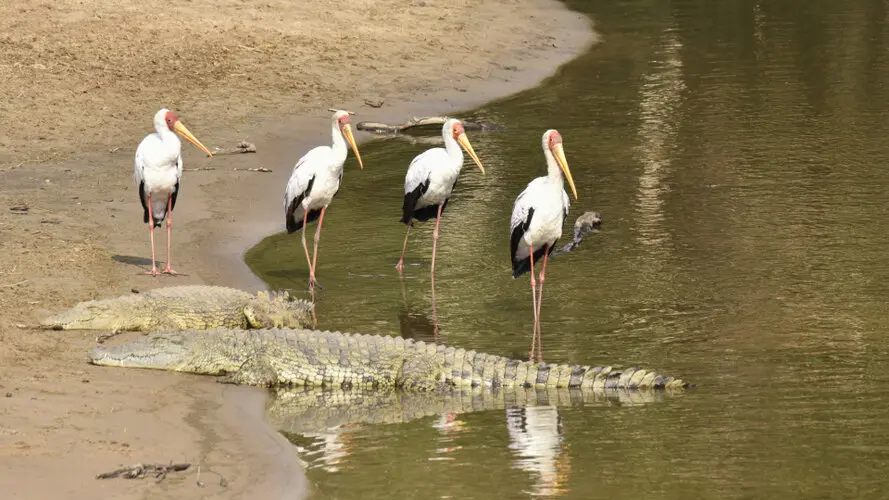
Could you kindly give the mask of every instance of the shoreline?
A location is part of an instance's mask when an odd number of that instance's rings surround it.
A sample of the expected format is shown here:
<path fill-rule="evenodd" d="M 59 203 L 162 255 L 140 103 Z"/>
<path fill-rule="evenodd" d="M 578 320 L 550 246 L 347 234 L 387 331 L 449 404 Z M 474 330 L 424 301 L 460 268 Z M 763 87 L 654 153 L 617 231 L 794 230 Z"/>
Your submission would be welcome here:
<path fill-rule="evenodd" d="M 83 354 L 95 341 L 90 332 L 34 332 L 20 326 L 79 301 L 165 286 L 208 283 L 254 290 L 267 288 L 247 267 L 243 254 L 266 237 L 284 229 L 279 201 L 295 161 L 312 146 L 329 143 L 329 114 L 326 109 L 334 106 L 358 112 L 353 121 L 400 121 L 409 116 L 446 114 L 469 109 L 535 86 L 595 43 L 592 20 L 554 0 L 521 0 L 542 13 L 531 20 L 560 28 L 552 34 L 551 46 L 516 47 L 510 55 L 490 62 L 497 68 L 483 79 L 440 80 L 413 94 L 389 98 L 381 109 L 370 108 L 359 98 L 352 101 L 317 104 L 317 112 L 265 118 L 211 135 L 212 125 L 190 119 L 190 113 L 182 112 L 183 120 L 206 145 L 232 145 L 243 139 L 256 144 L 257 153 L 202 158 L 189 144 L 182 145 L 186 170 L 212 166 L 215 170 L 186 172 L 173 231 L 173 263 L 185 275 L 155 279 L 138 276 L 148 261 L 145 235 L 130 230 L 141 222 L 141 210 L 127 175 L 115 169 L 113 179 L 86 170 L 92 165 L 132 165 L 131 148 L 102 150 L 55 162 L 0 171 L 14 190 L 3 201 L 33 205 L 27 216 L 41 219 L 20 233 L 22 252 L 51 253 L 40 275 L 26 277 L 25 284 L 0 290 L 0 300 L 25 309 L 0 319 L 0 389 L 9 393 L 0 410 L 7 417 L 0 427 L 0 488 L 14 498 L 57 497 L 62 490 L 70 498 L 93 498 L 100 492 L 119 498 L 151 498 L 162 494 L 184 499 L 218 496 L 222 498 L 302 498 L 309 494 L 306 477 L 287 441 L 264 419 L 264 393 L 256 388 L 223 386 L 206 377 L 138 370 L 110 370 L 85 364 Z M 206 488 L 194 486 L 194 469 L 156 485 L 151 481 L 93 480 L 95 473 L 136 462 L 162 462 L 171 460 L 203 465 L 223 475 L 229 485 L 220 487 L 212 475 L 201 476 Z M 29 201 L 51 189 L 69 190 L 73 196 L 44 206 Z M 99 273 L 65 278 L 59 274 L 71 266 L 99 266 Z M 17 259 L 10 268 L 0 263 L 0 283 L 17 282 Z M 231 172 L 231 168 L 269 168 L 273 173 Z M 343 188 L 359 184 L 357 173 L 347 172 Z M 0 232 L 20 216 L 0 216 Z M 356 131 L 356 139 L 363 145 L 375 136 Z M 164 236 L 158 235 L 158 256 L 163 260 Z M 139 336 L 127 333 L 115 342 Z M 56 479 L 52 484 L 44 479 L 48 473 Z M 22 287 L 34 287 L 32 297 Z"/>

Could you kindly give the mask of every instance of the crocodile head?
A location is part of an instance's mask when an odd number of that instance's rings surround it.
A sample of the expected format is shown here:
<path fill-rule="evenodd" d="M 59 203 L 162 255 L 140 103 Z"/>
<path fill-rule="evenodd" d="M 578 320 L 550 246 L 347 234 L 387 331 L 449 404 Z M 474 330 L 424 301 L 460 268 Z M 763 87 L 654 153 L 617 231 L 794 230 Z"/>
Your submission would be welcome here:
<path fill-rule="evenodd" d="M 70 309 L 54 316 L 49 317 L 41 321 L 41 327 L 56 330 L 108 329 L 118 331 L 137 329 L 142 323 L 142 318 L 136 316 L 132 311 L 138 298 L 125 296 L 113 301 L 88 301 L 79 303 Z"/>
<path fill-rule="evenodd" d="M 89 352 L 89 361 L 94 365 L 158 369 L 212 375 L 222 375 L 237 371 L 242 363 L 237 357 L 232 355 L 231 349 L 222 344 L 214 345 L 213 331 L 195 331 L 186 333 L 178 332 L 171 332 L 152 334 L 126 344 L 115 346 L 98 346 Z"/>
<path fill-rule="evenodd" d="M 310 318 L 312 304 L 306 301 L 292 297 L 286 292 L 280 293 L 260 291 L 250 300 L 243 310 L 250 328 L 258 329 L 267 328 L 307 328 L 312 326 Z"/>

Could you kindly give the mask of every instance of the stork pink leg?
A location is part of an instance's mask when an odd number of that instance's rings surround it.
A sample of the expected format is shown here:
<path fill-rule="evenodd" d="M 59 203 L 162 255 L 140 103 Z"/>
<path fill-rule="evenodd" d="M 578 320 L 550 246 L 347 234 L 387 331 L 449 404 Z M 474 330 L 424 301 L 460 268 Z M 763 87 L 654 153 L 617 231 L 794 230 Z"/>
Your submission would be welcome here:
<path fill-rule="evenodd" d="M 437 345 L 438 341 L 439 328 L 437 317 L 436 305 L 435 282 L 433 273 L 431 280 L 431 303 L 432 311 L 433 327 L 434 341 Z"/>
<path fill-rule="evenodd" d="M 537 328 L 538 354 L 538 362 L 542 361 L 542 331 L 539 323 L 541 315 L 542 299 L 543 287 L 545 279 L 545 271 L 547 263 L 549 250 L 549 245 L 544 245 L 544 258 L 541 271 L 539 277 L 539 285 L 537 303 L 537 309 L 536 316 L 538 324 Z"/>
<path fill-rule="evenodd" d="M 439 230 L 440 218 L 442 213 L 443 207 L 443 203 L 439 205 L 437 216 L 436 223 L 433 235 L 433 241 L 434 239 L 433 248 L 431 268 L 431 273 L 434 278 L 435 263 L 436 257 L 437 242 L 439 238 Z"/>
<path fill-rule="evenodd" d="M 534 361 L 534 355 L 538 332 L 538 320 L 536 298 L 537 300 L 536 287 L 536 283 L 534 269 L 534 261 L 533 257 L 534 253 L 534 249 L 532 245 L 529 249 L 530 269 L 530 280 L 532 291 L 532 308 L 534 315 L 534 321 L 530 356 L 530 361 Z"/>
<path fill-rule="evenodd" d="M 407 229 L 404 240 L 402 253 L 399 261 L 397 265 L 395 266 L 398 271 L 402 272 L 404 265 L 404 257 L 410 229 L 411 229 L 412 222 L 407 223 Z"/>
<path fill-rule="evenodd" d="M 168 234 L 167 245 L 167 261 L 163 273 L 173 275 L 178 273 L 174 270 L 171 265 L 171 237 L 172 215 L 172 196 L 168 197 L 167 216 L 167 230 Z"/>
<path fill-rule="evenodd" d="M 149 272 L 145 272 L 145 273 L 156 277 L 159 273 L 156 265 L 156 261 L 154 239 L 154 220 L 152 210 L 151 200 L 151 196 L 149 193 L 147 196 L 147 201 L 150 237 L 152 257 L 152 270 Z"/>
<path fill-rule="evenodd" d="M 304 211 L 303 225 L 301 229 L 301 239 L 310 273 L 310 288 L 313 293 L 314 289 L 312 285 L 314 282 L 314 271 L 312 267 L 312 262 L 309 253 L 306 241 L 305 234 L 306 227 L 308 214 L 308 211 Z"/>
<path fill-rule="evenodd" d="M 316 266 L 318 251 L 318 246 L 326 207 L 323 207 L 321 211 L 316 230 L 314 241 L 313 254 L 311 267 L 312 271 L 311 275 L 312 287 L 317 284 L 314 273 Z"/>

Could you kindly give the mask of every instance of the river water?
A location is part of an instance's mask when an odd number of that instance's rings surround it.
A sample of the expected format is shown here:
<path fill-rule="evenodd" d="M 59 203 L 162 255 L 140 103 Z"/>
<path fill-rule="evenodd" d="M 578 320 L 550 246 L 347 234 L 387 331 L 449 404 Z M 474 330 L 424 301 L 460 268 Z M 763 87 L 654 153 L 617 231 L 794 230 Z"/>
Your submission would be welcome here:
<path fill-rule="evenodd" d="M 318 328 L 400 335 L 515 357 L 526 357 L 532 332 L 528 277 L 510 278 L 508 223 L 514 198 L 532 178 L 546 173 L 539 138 L 548 127 L 560 130 L 579 194 L 565 227 L 585 210 L 601 211 L 605 224 L 574 252 L 554 258 L 548 268 L 542 315 L 543 349 L 546 361 L 644 366 L 692 380 L 698 387 L 684 394 L 648 402 L 602 401 L 587 405 L 453 413 L 389 425 L 358 424 L 289 436 L 297 445 L 317 498 L 753 498 L 881 498 L 889 487 L 889 338 L 887 334 L 889 211 L 889 124 L 889 3 L 882 0 L 736 1 L 573 0 L 568 5 L 593 17 L 602 41 L 539 87 L 466 113 L 465 117 L 506 125 L 506 131 L 468 134 L 488 173 L 484 177 L 468 162 L 442 219 L 433 308 L 429 276 L 432 223 L 412 231 L 404 280 L 395 272 L 405 226 L 399 223 L 404 173 L 412 157 L 429 146 L 391 138 L 363 145 L 364 172 L 347 160 L 344 185 L 325 218 L 318 267 Z M 248 253 L 248 265 L 273 288 L 305 290 L 307 270 L 298 235 L 277 234 Z"/>

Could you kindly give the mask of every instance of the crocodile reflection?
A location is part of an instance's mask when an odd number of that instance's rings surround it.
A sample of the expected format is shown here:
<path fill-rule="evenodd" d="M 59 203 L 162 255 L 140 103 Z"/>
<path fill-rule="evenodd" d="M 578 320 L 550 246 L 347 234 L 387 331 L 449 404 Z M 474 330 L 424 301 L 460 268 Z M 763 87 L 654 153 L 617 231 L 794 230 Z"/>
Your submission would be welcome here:
<path fill-rule="evenodd" d="M 431 424 L 441 436 L 434 460 L 459 450 L 455 439 L 469 428 L 461 416 L 473 412 L 504 411 L 511 449 L 515 459 L 513 466 L 531 473 L 535 482 L 531 495 L 554 496 L 561 493 L 570 469 L 570 458 L 563 448 L 560 408 L 591 406 L 633 406 L 659 402 L 674 396 L 671 391 L 586 390 L 576 389 L 532 389 L 519 388 L 507 390 L 476 390 L 425 393 L 394 391 L 328 391 L 293 389 L 281 389 L 273 391 L 267 403 L 266 414 L 269 422 L 296 445 L 301 459 L 307 461 L 306 468 L 320 468 L 329 472 L 335 472 L 346 466 L 357 437 L 368 426 L 404 423 L 432 416 Z"/>

